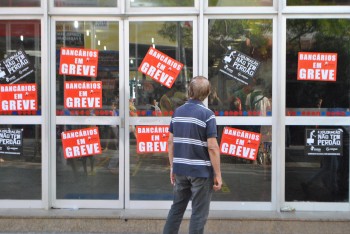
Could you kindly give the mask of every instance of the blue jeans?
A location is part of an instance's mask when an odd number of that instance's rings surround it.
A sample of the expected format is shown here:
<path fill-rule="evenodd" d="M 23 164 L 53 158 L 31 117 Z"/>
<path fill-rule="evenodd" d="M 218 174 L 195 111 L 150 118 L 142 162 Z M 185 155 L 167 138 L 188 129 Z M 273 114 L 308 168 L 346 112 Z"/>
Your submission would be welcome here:
<path fill-rule="evenodd" d="M 189 234 L 197 234 L 204 233 L 204 227 L 206 223 L 209 212 L 210 203 L 213 189 L 213 178 L 204 178 L 184 176 L 176 175 L 175 178 L 174 195 L 174 199 L 165 224 L 163 232 L 165 234 L 173 234 L 178 233 L 183 216 L 189 201 L 192 197 L 192 211 L 189 228 Z"/>

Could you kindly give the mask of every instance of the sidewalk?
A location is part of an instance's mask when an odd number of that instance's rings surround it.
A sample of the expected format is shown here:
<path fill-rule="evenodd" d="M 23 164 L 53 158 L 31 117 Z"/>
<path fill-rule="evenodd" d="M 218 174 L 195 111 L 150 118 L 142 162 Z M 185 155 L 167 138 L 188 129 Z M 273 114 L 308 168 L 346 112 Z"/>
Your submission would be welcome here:
<path fill-rule="evenodd" d="M 67 233 L 71 234 L 90 233 L 116 233 L 120 234 L 152 233 L 156 234 L 161 233 L 168 210 L 98 210 L 92 209 L 70 210 L 48 210 L 4 209 L 0 211 L 0 233 Z M 223 234 L 227 233 L 252 234 L 338 234 L 350 233 L 350 212 L 284 212 L 262 211 L 258 212 L 254 211 L 211 211 L 206 227 L 206 234 Z M 187 211 L 179 233 L 187 233 L 190 213 Z"/>

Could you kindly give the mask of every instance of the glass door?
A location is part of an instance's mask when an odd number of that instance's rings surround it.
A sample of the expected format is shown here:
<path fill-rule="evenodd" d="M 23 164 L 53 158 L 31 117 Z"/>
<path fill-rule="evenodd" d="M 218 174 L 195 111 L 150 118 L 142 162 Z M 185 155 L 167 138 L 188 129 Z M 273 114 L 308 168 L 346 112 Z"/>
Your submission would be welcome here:
<path fill-rule="evenodd" d="M 172 197 L 172 188 L 169 178 L 170 171 L 167 150 L 168 127 L 170 123 L 170 118 L 176 107 L 185 103 L 187 85 L 191 78 L 197 73 L 196 50 L 196 18 L 192 17 L 172 18 L 158 18 L 159 21 L 152 21 L 148 18 L 132 18 L 126 25 L 129 41 L 125 46 L 128 50 L 128 63 L 125 67 L 128 71 L 126 96 L 125 105 L 128 112 L 125 131 L 126 145 L 126 208 L 168 208 Z"/>
<path fill-rule="evenodd" d="M 52 153 L 56 158 L 52 160 L 54 184 L 52 189 L 53 207 L 74 209 L 95 207 L 102 208 L 123 208 L 124 155 L 121 120 L 124 114 L 121 95 L 123 86 L 120 57 L 122 53 L 120 43 L 121 23 L 114 19 L 101 20 L 92 18 L 87 19 L 64 19 L 57 18 L 52 21 L 52 63 L 51 67 L 52 73 L 51 87 L 52 99 L 52 128 L 53 148 Z"/>

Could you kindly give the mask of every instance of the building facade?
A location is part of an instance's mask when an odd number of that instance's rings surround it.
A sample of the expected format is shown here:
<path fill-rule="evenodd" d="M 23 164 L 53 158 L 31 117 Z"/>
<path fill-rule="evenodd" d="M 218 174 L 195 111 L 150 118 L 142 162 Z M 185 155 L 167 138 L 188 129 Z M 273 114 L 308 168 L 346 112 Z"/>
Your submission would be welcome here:
<path fill-rule="evenodd" d="M 187 84 L 193 76 L 202 75 L 210 79 L 212 87 L 211 94 L 204 104 L 215 113 L 218 127 L 224 188 L 213 195 L 212 210 L 255 210 L 276 211 L 288 208 L 304 211 L 349 211 L 350 51 L 350 2 L 343 0 L 188 0 L 184 1 L 168 0 L 147 1 L 143 0 L 38 0 L 24 1 L 9 0 L 0 2 L 0 102 L 0 208 L 43 208 L 169 209 L 172 199 L 172 188 L 169 181 L 169 167 L 166 142 L 169 122 L 174 109 L 185 102 Z"/>

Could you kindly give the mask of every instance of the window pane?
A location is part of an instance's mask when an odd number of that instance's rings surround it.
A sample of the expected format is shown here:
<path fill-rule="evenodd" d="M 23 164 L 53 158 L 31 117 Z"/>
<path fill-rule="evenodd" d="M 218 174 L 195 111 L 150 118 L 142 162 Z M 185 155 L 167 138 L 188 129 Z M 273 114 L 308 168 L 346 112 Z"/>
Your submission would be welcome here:
<path fill-rule="evenodd" d="M 286 126 L 286 146 L 285 153 L 286 157 L 285 168 L 285 201 L 302 201 L 325 202 L 349 202 L 349 196 L 349 126 Z"/>
<path fill-rule="evenodd" d="M 130 71 L 129 77 L 130 99 L 130 116 L 167 116 L 171 115 L 174 109 L 182 104 L 186 101 L 186 90 L 187 82 L 193 77 L 193 41 L 192 22 L 187 21 L 183 22 L 134 22 L 130 23 L 130 59 L 129 63 Z M 142 74 L 138 69 L 148 53 L 151 47 L 153 51 L 152 57 L 156 58 L 155 53 L 160 56 L 162 67 L 156 69 L 155 66 L 145 66 Z M 172 76 L 171 69 L 179 73 L 177 77 Z M 173 82 L 171 87 L 167 86 L 167 82 Z M 183 64 L 182 69 L 178 69 L 178 64 Z"/>
<path fill-rule="evenodd" d="M 209 108 L 213 110 L 217 116 L 271 116 L 272 105 L 271 101 L 272 93 L 272 20 L 247 20 L 222 19 L 218 20 L 209 20 L 209 42 L 208 55 L 209 77 L 213 89 L 209 99 Z"/>
<path fill-rule="evenodd" d="M 1 188 L 0 199 L 21 200 L 40 200 L 42 197 L 41 193 L 42 191 L 42 173 L 41 169 L 42 163 L 41 140 L 41 127 L 38 125 L 1 125 L 0 128 L 0 186 Z"/>
<path fill-rule="evenodd" d="M 172 200 L 172 187 L 169 180 L 169 165 L 168 154 L 159 148 L 155 151 L 154 144 L 146 148 L 142 139 L 147 134 L 143 134 L 143 137 L 138 135 L 138 139 L 136 139 L 136 131 L 137 126 L 129 126 L 130 136 L 130 200 Z M 161 139 L 153 140 L 153 143 L 166 142 Z M 155 125 L 150 127 L 156 127 Z"/>
<path fill-rule="evenodd" d="M 0 3 L 0 7 L 40 7 L 40 4 L 41 0 L 25 0 L 27 1 L 19 0 L 2 0 Z"/>
<path fill-rule="evenodd" d="M 0 34 L 2 35 L 0 38 L 0 62 L 0 98 L 1 102 L 0 109 L 0 115 L 41 115 L 41 109 L 41 53 L 40 48 L 41 44 L 40 27 L 40 21 L 36 20 L 12 20 L 8 21 L 4 20 L 0 22 Z"/>
<path fill-rule="evenodd" d="M 102 0 L 104 1 L 96 0 L 83 0 L 85 1 L 77 0 L 54 0 L 54 3 L 55 7 L 117 7 L 117 0 Z"/>
<path fill-rule="evenodd" d="M 297 6 L 314 5 L 350 5 L 350 2 L 347 0 L 287 0 L 287 5 L 290 6 Z"/>
<path fill-rule="evenodd" d="M 350 55 L 349 48 L 350 41 L 349 34 L 350 20 L 346 19 L 287 19 L 287 34 L 286 89 L 286 115 L 295 116 L 350 116 L 349 107 L 350 81 L 348 77 Z"/>
<path fill-rule="evenodd" d="M 218 201 L 271 201 L 271 183 L 272 143 L 271 126 L 218 126 L 218 131 L 219 135 L 218 140 L 221 148 L 221 152 L 228 152 L 221 155 L 221 168 L 223 180 L 224 181 L 222 190 L 218 193 L 213 193 L 213 200 Z M 238 132 L 244 132 L 246 137 L 239 138 L 240 145 L 236 143 L 238 140 L 224 146 L 223 142 L 230 142 L 223 139 L 224 127 L 228 127 Z M 255 160 L 245 159 L 249 157 L 255 148 L 248 141 L 252 133 L 261 134 L 256 147 Z M 250 151 L 248 156 L 245 152 Z"/>
<path fill-rule="evenodd" d="M 219 7 L 226 6 L 266 6 L 272 6 L 273 4 L 273 0 L 209 0 L 209 6 Z"/>
<path fill-rule="evenodd" d="M 110 115 L 119 116 L 119 26 L 117 22 L 103 21 L 94 22 L 88 21 L 72 21 L 70 22 L 57 22 L 56 27 L 56 58 L 57 63 L 56 80 L 56 89 L 57 115 L 90 115 L 103 116 Z M 64 51 L 64 56 L 60 54 Z M 96 61 L 97 56 L 98 62 Z"/>
<path fill-rule="evenodd" d="M 194 0 L 184 0 L 180 1 L 176 0 L 151 0 L 153 1 L 145 0 L 130 0 L 130 3 L 131 7 L 193 7 L 194 5 Z"/>
<path fill-rule="evenodd" d="M 83 156 L 84 149 L 80 147 L 78 151 L 76 147 L 72 154 L 72 158 L 64 157 L 64 155 L 71 156 L 70 145 L 63 147 L 61 133 L 79 129 L 85 131 L 85 129 L 90 127 L 88 126 L 57 125 L 57 129 L 56 154 L 57 155 L 56 162 L 57 192 L 57 199 L 80 199 L 115 200 L 119 198 L 119 128 L 116 126 L 98 126 L 98 132 L 100 140 L 100 145 L 102 148 L 98 149 L 101 153 L 84 156 L 79 157 L 78 152 Z"/>

